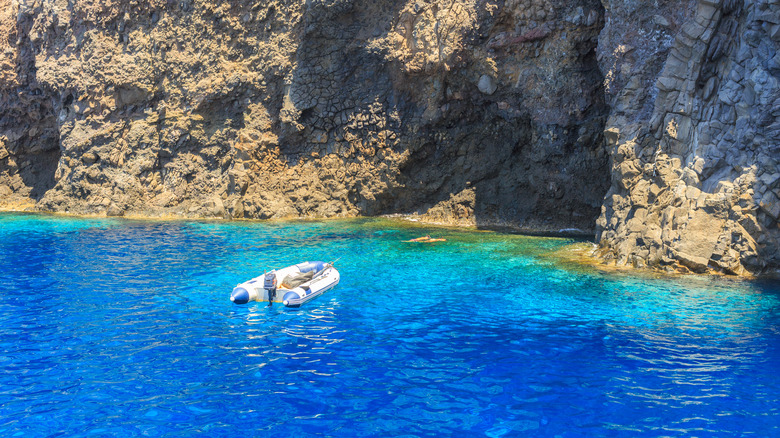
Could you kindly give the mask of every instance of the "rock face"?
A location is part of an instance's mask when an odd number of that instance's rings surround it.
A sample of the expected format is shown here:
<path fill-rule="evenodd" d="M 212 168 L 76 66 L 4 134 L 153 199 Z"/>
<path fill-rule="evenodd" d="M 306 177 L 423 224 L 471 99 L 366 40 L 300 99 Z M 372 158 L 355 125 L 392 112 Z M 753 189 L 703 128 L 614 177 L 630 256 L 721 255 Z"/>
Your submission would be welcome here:
<path fill-rule="evenodd" d="M 612 184 L 604 202 L 597 232 L 601 255 L 623 264 L 660 267 L 680 265 L 694 272 L 714 270 L 737 274 L 766 272 L 780 267 L 780 166 L 780 34 L 780 3 L 775 1 L 705 0 L 670 4 L 661 9 L 627 11 L 623 2 L 605 3 L 608 22 L 628 22 L 628 14 L 647 18 L 637 31 L 616 39 L 615 34 L 603 31 L 599 48 L 600 62 L 605 73 L 611 111 L 604 134 L 612 159 Z M 616 59 L 615 54 L 628 54 Z"/>
<path fill-rule="evenodd" d="M 444 223 L 508 226 L 531 231 L 574 229 L 596 232 L 601 256 L 621 264 L 754 273 L 778 268 L 779 149 L 780 4 L 770 0 L 658 0 L 652 3 L 632 0 L 264 0 L 228 2 L 148 0 L 0 0 L 0 208 L 28 206 L 39 210 L 114 215 L 257 218 L 322 217 L 410 213 Z"/>
<path fill-rule="evenodd" d="M 0 129 L 0 191 L 35 201 L 37 209 L 83 213 L 243 217 L 340 216 L 416 213 L 430 220 L 478 225 L 506 225 L 535 230 L 592 229 L 609 182 L 608 161 L 602 138 L 606 112 L 595 49 L 604 11 L 598 0 L 430 1 L 277 0 L 223 2 L 146 0 L 128 2 L 84 0 L 42 2 L 1 0 L 4 57 L 0 87 L 3 116 Z"/>

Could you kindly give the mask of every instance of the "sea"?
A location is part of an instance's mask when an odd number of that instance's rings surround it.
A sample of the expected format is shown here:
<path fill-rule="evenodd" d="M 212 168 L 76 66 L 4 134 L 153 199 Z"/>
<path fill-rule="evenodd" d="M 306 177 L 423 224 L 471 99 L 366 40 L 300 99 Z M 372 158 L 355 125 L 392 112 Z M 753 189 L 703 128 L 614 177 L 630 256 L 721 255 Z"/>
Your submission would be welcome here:
<path fill-rule="evenodd" d="M 287 222 L 188 221 L 70 218 L 34 214 L 0 213 L 0 436 L 5 437 L 581 437 L 780 437 L 780 283 L 775 280 L 744 280 L 727 277 L 610 271 L 562 257 L 572 247 L 590 244 L 584 239 L 525 236 L 486 230 L 437 227 L 387 218 Z M 342 278 L 336 288 L 295 310 L 265 303 L 235 304 L 228 300 L 233 287 L 268 270 L 315 259 L 334 263 Z M 447 240 L 433 243 L 405 242 L 424 235 Z"/>

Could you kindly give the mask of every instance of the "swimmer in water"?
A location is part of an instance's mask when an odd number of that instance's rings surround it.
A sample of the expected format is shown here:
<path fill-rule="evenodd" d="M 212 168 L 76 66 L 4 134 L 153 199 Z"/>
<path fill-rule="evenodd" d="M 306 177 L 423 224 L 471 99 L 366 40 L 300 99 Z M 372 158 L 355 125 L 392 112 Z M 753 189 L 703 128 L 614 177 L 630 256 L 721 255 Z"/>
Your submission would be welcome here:
<path fill-rule="evenodd" d="M 440 238 L 432 238 L 428 235 L 425 236 L 405 241 L 406 242 L 419 242 L 423 243 L 434 242 L 439 242 L 446 241 L 446 239 Z"/>

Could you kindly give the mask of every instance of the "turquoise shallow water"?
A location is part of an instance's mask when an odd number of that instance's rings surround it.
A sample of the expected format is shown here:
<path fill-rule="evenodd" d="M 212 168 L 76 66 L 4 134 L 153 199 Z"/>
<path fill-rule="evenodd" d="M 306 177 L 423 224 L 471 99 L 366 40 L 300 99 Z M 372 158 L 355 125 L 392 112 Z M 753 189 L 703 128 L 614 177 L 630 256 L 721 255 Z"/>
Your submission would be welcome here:
<path fill-rule="evenodd" d="M 670 278 L 613 274 L 560 265 L 546 255 L 574 241 L 415 226 L 381 219 L 274 223 L 211 223 L 68 219 L 0 213 L 0 436 L 552 436 L 780 436 L 780 285 L 774 281 L 752 282 L 703 277 Z M 297 311 L 257 304 L 238 306 L 228 301 L 232 286 L 265 270 L 307 260 L 331 260 L 339 257 L 340 285 Z M 425 234 L 448 238 L 448 242 L 426 245 L 401 242 Z"/>

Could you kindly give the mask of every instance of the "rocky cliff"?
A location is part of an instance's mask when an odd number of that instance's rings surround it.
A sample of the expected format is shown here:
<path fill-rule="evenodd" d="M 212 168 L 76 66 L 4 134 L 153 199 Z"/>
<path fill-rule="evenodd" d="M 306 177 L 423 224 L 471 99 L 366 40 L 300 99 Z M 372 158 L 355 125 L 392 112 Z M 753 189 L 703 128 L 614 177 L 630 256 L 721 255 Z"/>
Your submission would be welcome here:
<path fill-rule="evenodd" d="M 624 26 L 606 26 L 599 45 L 600 64 L 615 85 L 609 91 L 610 115 L 604 132 L 612 160 L 612 182 L 598 221 L 597 237 L 602 257 L 615 259 L 619 264 L 660 267 L 679 265 L 696 272 L 712 270 L 740 274 L 773 271 L 780 265 L 780 166 L 780 51 L 780 1 L 704 0 L 670 3 L 653 14 L 624 9 L 624 2 L 606 3 L 607 22 L 628 23 L 637 15 L 646 18 L 633 32 Z"/>
<path fill-rule="evenodd" d="M 0 0 L 0 206 L 89 214 L 245 218 L 324 217 L 404 213 L 443 223 L 509 226 L 530 231 L 573 229 L 597 232 L 601 256 L 622 264 L 717 269 L 735 273 L 759 272 L 777 266 L 778 212 L 778 3 L 768 1 L 702 0 L 645 2 L 604 0 L 292 0 L 210 2 L 153 0 Z"/>
<path fill-rule="evenodd" d="M 275 1 L 235 2 L 98 1 L 12 2 L 3 4 L 2 147 L 0 190 L 33 200 L 39 209 L 87 213 L 245 217 L 340 216 L 412 213 L 443 222 L 509 225 L 533 230 L 592 229 L 609 182 L 607 157 L 602 140 L 606 112 L 595 49 L 604 11 L 597 0 L 547 2 L 539 0 L 505 1 Z"/>

